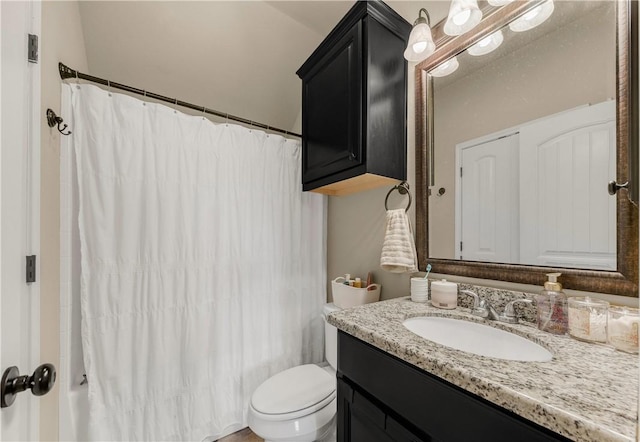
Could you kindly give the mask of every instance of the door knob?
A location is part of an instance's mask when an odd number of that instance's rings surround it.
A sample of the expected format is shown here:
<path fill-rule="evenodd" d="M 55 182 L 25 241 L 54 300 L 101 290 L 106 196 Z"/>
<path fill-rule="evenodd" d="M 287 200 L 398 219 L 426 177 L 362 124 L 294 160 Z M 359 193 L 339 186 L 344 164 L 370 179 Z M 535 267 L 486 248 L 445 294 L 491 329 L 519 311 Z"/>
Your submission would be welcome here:
<path fill-rule="evenodd" d="M 0 382 L 0 407 L 4 408 L 12 405 L 18 393 L 30 389 L 33 395 L 37 396 L 41 396 L 49 392 L 54 387 L 56 376 L 56 371 L 53 364 L 46 363 L 39 366 L 31 376 L 25 375 L 20 375 L 17 367 L 13 366 L 6 369 Z"/>

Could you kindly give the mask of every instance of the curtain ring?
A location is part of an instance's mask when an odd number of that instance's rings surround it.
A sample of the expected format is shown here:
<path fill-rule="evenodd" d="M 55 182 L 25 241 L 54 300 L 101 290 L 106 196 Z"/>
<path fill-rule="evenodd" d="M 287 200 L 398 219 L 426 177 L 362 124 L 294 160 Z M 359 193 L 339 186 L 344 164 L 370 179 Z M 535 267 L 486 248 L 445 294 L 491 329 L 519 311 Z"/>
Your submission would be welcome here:
<path fill-rule="evenodd" d="M 175 106 L 174 109 L 174 113 L 178 114 L 177 113 L 178 100 L 179 99 L 175 98 L 174 105 Z"/>
<path fill-rule="evenodd" d="M 144 98 L 146 99 L 147 97 L 147 92 L 148 91 L 144 90 L 143 93 Z M 146 106 L 146 101 L 143 101 L 143 106 Z"/>
<path fill-rule="evenodd" d="M 108 96 L 112 97 L 111 89 L 110 80 L 107 80 L 108 92 Z"/>
<path fill-rule="evenodd" d="M 206 119 L 205 116 L 206 111 L 206 107 L 204 105 L 202 108 L 202 116 L 203 120 Z"/>
<path fill-rule="evenodd" d="M 226 121 L 225 125 L 228 126 L 229 119 L 229 115 L 230 114 L 226 113 Z"/>

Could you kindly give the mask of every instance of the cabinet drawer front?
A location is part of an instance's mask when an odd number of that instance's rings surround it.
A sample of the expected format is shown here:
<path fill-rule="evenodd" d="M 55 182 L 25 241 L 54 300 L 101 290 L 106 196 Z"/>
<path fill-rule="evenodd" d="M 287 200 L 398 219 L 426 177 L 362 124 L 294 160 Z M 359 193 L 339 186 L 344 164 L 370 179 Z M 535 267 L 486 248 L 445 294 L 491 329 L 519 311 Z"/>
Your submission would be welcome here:
<path fill-rule="evenodd" d="M 366 391 L 372 396 L 416 427 L 436 440 L 447 441 L 475 441 L 510 442 L 515 440 L 540 441 L 569 440 L 556 434 L 455 386 L 340 331 L 338 346 L 338 373 Z"/>
<path fill-rule="evenodd" d="M 345 36 L 323 57 L 319 61 L 303 80 L 303 183 L 307 183 L 329 175 L 361 165 L 364 160 L 362 153 L 362 91 L 363 87 L 362 68 L 362 22 L 357 22 Z"/>

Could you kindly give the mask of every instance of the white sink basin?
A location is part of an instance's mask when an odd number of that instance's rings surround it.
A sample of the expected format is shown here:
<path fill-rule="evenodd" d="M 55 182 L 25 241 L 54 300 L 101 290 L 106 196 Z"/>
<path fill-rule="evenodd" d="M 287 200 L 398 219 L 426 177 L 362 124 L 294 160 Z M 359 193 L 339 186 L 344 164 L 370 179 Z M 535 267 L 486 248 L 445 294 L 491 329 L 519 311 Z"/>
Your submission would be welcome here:
<path fill-rule="evenodd" d="M 543 347 L 527 339 L 512 333 L 486 325 L 457 319 L 438 317 L 416 317 L 405 320 L 402 324 L 410 331 L 426 339 L 451 348 L 483 356 L 514 361 L 531 361 L 546 362 L 551 360 L 553 355 Z"/>

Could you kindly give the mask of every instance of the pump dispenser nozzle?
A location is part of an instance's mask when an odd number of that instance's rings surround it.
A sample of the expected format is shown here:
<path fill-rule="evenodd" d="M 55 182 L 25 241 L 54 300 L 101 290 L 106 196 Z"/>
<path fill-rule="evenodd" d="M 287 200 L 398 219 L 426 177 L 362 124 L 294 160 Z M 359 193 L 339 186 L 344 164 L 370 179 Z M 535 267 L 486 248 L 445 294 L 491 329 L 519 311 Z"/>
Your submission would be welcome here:
<path fill-rule="evenodd" d="M 562 290 L 562 286 L 557 280 L 561 275 L 561 273 L 550 273 L 546 275 L 548 277 L 548 281 L 545 282 L 544 285 L 545 290 L 553 291 L 557 291 L 558 292 Z"/>

